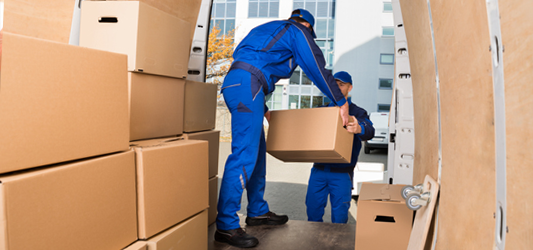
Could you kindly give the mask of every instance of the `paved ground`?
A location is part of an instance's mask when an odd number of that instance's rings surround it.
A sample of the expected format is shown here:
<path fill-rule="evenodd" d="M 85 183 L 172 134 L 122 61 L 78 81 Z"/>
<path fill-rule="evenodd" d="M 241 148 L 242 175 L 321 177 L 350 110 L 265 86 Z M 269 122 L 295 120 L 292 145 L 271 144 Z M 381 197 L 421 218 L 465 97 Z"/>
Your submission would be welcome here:
<path fill-rule="evenodd" d="M 284 163 L 267 154 L 267 182 L 265 194 L 265 199 L 268 201 L 271 211 L 289 216 L 290 220 L 307 220 L 305 208 L 305 197 L 307 188 L 307 184 L 312 163 Z M 387 150 L 383 150 L 373 150 L 370 155 L 364 154 L 362 149 L 358 162 L 377 162 L 387 164 Z M 231 152 L 231 147 L 230 142 L 221 142 L 219 153 L 219 188 L 221 178 L 223 174 L 225 162 L 228 156 Z M 355 202 L 352 199 L 352 204 L 350 211 L 349 224 L 355 224 L 356 214 L 357 210 Z M 241 205 L 241 209 L 238 213 L 241 215 L 246 215 L 246 207 L 247 203 L 246 194 L 244 193 Z M 329 203 L 324 216 L 324 222 L 331 222 L 331 216 Z"/>

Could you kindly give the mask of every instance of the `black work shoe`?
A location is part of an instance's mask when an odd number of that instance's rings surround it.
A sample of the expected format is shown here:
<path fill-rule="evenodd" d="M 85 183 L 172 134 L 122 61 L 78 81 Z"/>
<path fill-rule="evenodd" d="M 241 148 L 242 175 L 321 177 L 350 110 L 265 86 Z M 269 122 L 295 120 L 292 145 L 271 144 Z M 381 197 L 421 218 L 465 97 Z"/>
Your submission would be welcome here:
<path fill-rule="evenodd" d="M 250 226 L 265 225 L 280 225 L 285 224 L 289 220 L 288 216 L 284 215 L 277 215 L 273 212 L 269 212 L 265 214 L 260 216 L 254 217 L 247 217 L 246 220 L 246 224 Z"/>
<path fill-rule="evenodd" d="M 248 248 L 255 247 L 259 243 L 258 239 L 248 234 L 241 228 L 230 230 L 221 230 L 217 229 L 214 236 L 216 241 L 221 242 L 229 243 L 230 245 L 242 248 Z"/>

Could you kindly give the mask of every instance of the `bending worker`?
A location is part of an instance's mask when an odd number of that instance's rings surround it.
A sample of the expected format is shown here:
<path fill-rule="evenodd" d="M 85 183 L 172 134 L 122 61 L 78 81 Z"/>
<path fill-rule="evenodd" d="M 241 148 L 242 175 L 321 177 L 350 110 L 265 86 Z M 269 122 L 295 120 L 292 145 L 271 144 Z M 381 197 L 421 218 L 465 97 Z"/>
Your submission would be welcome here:
<path fill-rule="evenodd" d="M 334 77 L 343 94 L 347 98 L 349 105 L 349 115 L 353 117 L 354 121 L 349 123 L 346 128 L 350 132 L 354 134 L 351 159 L 350 163 L 343 164 L 321 163 L 315 163 L 312 168 L 307 190 L 306 201 L 308 221 L 323 222 L 324 211 L 327 203 L 328 194 L 330 196 L 331 210 L 331 219 L 333 223 L 347 223 L 348 219 L 348 212 L 351 202 L 351 196 L 353 185 L 353 175 L 360 151 L 362 145 L 362 141 L 372 139 L 374 135 L 375 130 L 366 111 L 352 103 L 348 95 L 352 89 L 352 79 L 349 73 L 341 71 L 335 74 Z"/>
<path fill-rule="evenodd" d="M 340 112 L 344 125 L 348 124 L 348 104 L 331 73 L 325 69 L 325 60 L 322 52 L 313 39 L 316 35 L 313 30 L 314 18 L 308 11 L 301 9 L 293 11 L 289 20 L 272 21 L 254 28 L 239 44 L 233 54 L 234 61 L 224 81 L 221 90 L 232 117 L 232 153 L 227 159 L 220 189 L 218 204 L 217 229 L 214 240 L 239 247 L 255 247 L 258 243 L 258 239 L 248 234 L 240 227 L 238 214 L 243 191 L 247 190 L 248 202 L 246 223 L 250 226 L 263 224 L 282 225 L 288 221 L 288 217 L 270 212 L 268 204 L 264 199 L 266 167 L 266 146 L 263 128 L 263 116 L 269 121 L 270 113 L 265 104 L 265 96 L 274 91 L 276 82 L 282 78 L 289 78 L 298 65 L 326 96 L 336 105 L 341 107 Z"/>

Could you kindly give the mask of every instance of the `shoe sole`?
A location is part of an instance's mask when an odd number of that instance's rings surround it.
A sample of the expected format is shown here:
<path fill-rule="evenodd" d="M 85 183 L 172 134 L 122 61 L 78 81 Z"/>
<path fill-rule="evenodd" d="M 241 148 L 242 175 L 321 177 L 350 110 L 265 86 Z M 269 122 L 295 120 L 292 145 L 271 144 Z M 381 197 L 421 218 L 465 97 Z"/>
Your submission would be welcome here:
<path fill-rule="evenodd" d="M 237 244 L 232 242 L 225 237 L 223 236 L 221 236 L 215 233 L 215 241 L 223 243 L 226 243 L 233 246 L 241 248 L 251 248 L 257 246 L 259 242 L 250 242 L 246 244 Z"/>

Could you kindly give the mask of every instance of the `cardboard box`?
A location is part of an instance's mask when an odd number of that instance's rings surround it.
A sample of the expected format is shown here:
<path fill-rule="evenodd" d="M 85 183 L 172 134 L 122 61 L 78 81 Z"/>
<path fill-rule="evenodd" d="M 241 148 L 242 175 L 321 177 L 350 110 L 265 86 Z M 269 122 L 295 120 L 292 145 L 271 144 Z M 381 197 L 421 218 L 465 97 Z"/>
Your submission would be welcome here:
<path fill-rule="evenodd" d="M 190 30 L 191 44 L 193 38 L 198 17 L 200 10 L 202 0 L 140 0 L 140 1 L 168 13 L 178 17 L 183 20 L 187 21 L 190 25 Z M 107 0 L 110 1 L 131 1 L 129 0 Z M 89 0 L 92 1 L 101 1 L 99 0 Z"/>
<path fill-rule="evenodd" d="M 208 250 L 208 227 L 206 226 L 207 222 L 207 211 L 205 210 L 200 213 L 173 227 L 147 240 L 148 250 L 172 250 L 177 249 L 204 250 Z"/>
<path fill-rule="evenodd" d="M 0 219 L 1 223 L 0 238 L 0 248 L 12 250 L 43 249 L 66 249 L 87 250 L 91 249 L 108 250 L 121 249 L 135 241 L 137 237 L 134 155 L 132 151 L 131 151 L 35 170 L 0 177 Z M 26 155 L 27 159 L 34 156 Z"/>
<path fill-rule="evenodd" d="M 185 80 L 182 79 L 130 72 L 128 76 L 130 87 L 130 141 L 154 138 L 162 137 L 175 136 L 183 133 L 183 122 L 184 92 Z"/>
<path fill-rule="evenodd" d="M 0 131 L 0 173 L 24 169 L 121 151 L 128 150 L 129 136 L 128 91 L 126 65 L 126 56 L 118 54 L 84 48 L 3 32 L 0 104 L 0 120 L 2 124 Z"/>
<path fill-rule="evenodd" d="M 187 133 L 183 134 L 184 139 L 197 140 L 203 140 L 208 141 L 209 145 L 209 174 L 208 179 L 218 175 L 219 153 L 219 149 L 220 131 L 212 130 L 213 131 L 208 131 L 193 133 Z"/>
<path fill-rule="evenodd" d="M 218 176 L 216 176 L 209 179 L 209 199 L 208 220 L 208 225 L 210 225 L 216 221 L 217 212 L 218 192 Z"/>
<path fill-rule="evenodd" d="M 139 141 L 132 145 L 136 154 L 138 205 L 139 239 L 146 239 L 207 208 L 209 204 L 209 195 L 207 174 L 208 170 L 208 143 L 204 141 L 186 140 L 175 138 L 169 138 L 155 140 Z"/>
<path fill-rule="evenodd" d="M 267 152 L 276 158 L 285 162 L 310 162 L 333 163 L 349 163 L 351 158 L 353 139 L 353 135 L 344 129 L 338 107 L 326 107 L 324 108 L 301 109 L 295 110 L 280 110 L 272 111 L 267 138 Z"/>
<path fill-rule="evenodd" d="M 69 43 L 74 11 L 77 1 L 73 0 L 52 0 L 48 1 L 36 0 L 5 0 L 3 10 L 3 31 L 26 36 L 64 43 L 65 44 Z"/>
<path fill-rule="evenodd" d="M 407 249 L 413 222 L 413 212 L 407 208 L 405 201 L 401 196 L 401 190 L 404 185 L 363 183 L 359 197 L 358 204 L 355 246 L 355 250 L 380 249 L 394 250 L 393 249 L 403 250 Z M 383 239 L 386 235 L 386 240 Z"/>
<path fill-rule="evenodd" d="M 185 102 L 184 121 L 183 132 L 193 132 L 211 130 L 215 128 L 216 121 L 217 93 L 217 84 L 198 82 L 187 80 L 185 87 Z"/>
<path fill-rule="evenodd" d="M 133 244 L 123 249 L 124 250 L 148 250 L 147 243 L 144 241 L 138 241 Z"/>
<path fill-rule="evenodd" d="M 177 17 L 159 10 L 142 2 L 134 1 L 83 1 L 80 28 L 80 46 L 104 50 L 128 55 L 128 70 L 178 78 L 186 78 L 188 70 L 188 62 L 190 51 L 190 24 Z"/>

